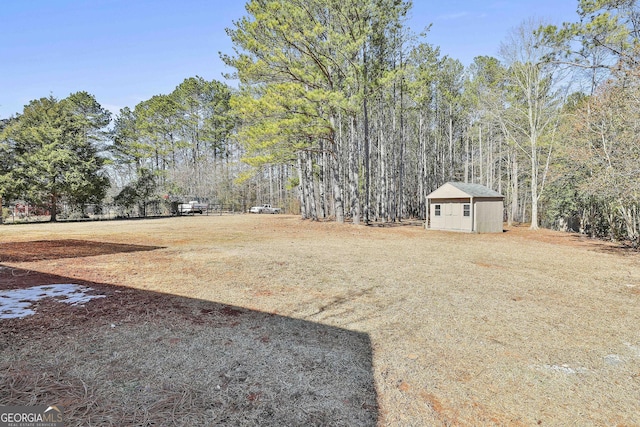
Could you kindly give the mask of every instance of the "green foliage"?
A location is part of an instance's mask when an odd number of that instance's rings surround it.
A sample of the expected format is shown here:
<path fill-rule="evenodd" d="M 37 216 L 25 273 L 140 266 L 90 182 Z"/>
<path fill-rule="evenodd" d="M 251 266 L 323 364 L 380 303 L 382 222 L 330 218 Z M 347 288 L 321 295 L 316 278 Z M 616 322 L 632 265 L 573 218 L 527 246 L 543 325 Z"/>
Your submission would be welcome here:
<path fill-rule="evenodd" d="M 438 78 L 438 72 L 440 61 L 441 61 L 439 48 L 426 43 L 420 43 L 411 50 L 408 61 L 407 82 L 408 95 L 422 108 L 430 108 L 433 99 L 434 91 L 434 85 Z"/>
<path fill-rule="evenodd" d="M 160 163 L 160 159 L 170 161 L 171 157 L 170 155 L 176 148 L 178 121 L 178 104 L 171 96 L 165 95 L 156 95 L 149 99 L 140 103 L 135 107 L 136 123 L 140 138 L 147 141 L 147 158 L 155 158 L 157 169 L 164 169 L 165 165 Z"/>
<path fill-rule="evenodd" d="M 136 105 L 134 109 L 124 108 L 116 119 L 111 137 L 113 141 L 111 150 L 118 169 L 132 171 L 133 181 L 144 179 L 145 170 L 154 174 L 157 191 L 167 194 L 194 194 L 207 172 L 205 168 L 218 158 L 224 158 L 230 155 L 229 140 L 235 126 L 235 118 L 230 111 L 231 88 L 217 81 L 207 81 L 199 76 L 186 79 L 171 93 L 167 95 L 157 95 Z"/>
<path fill-rule="evenodd" d="M 223 55 L 223 60 L 236 70 L 235 74 L 246 87 L 230 101 L 242 124 L 238 139 L 247 151 L 245 161 L 255 167 L 270 164 L 292 162 L 300 150 L 318 150 L 322 140 L 328 141 L 327 147 L 334 148 L 335 120 L 338 113 L 354 114 L 360 107 L 363 97 L 372 91 L 365 84 L 373 85 L 384 77 L 378 62 L 366 62 L 364 54 L 368 42 L 381 50 L 385 49 L 385 39 L 382 35 L 389 27 L 389 22 L 406 12 L 407 5 L 403 2 L 382 0 L 374 1 L 358 0 L 336 1 L 253 1 L 248 2 L 246 8 L 249 15 L 235 22 L 235 28 L 227 30 L 238 53 L 235 57 Z"/>
<path fill-rule="evenodd" d="M 137 205 L 139 206 L 141 215 L 144 216 L 145 210 L 145 205 L 152 199 L 158 199 L 156 192 L 157 188 L 157 178 L 152 172 L 147 169 L 140 169 L 140 174 L 136 181 L 128 185 L 126 185 L 114 199 L 115 203 L 126 208 L 131 208 Z"/>
<path fill-rule="evenodd" d="M 231 107 L 242 118 L 243 126 L 235 136 L 242 144 L 246 151 L 245 162 L 256 167 L 266 164 L 273 164 L 293 162 L 298 151 L 312 148 L 319 138 L 330 139 L 334 132 L 328 119 L 322 116 L 322 108 L 333 101 L 330 94 L 321 90 L 307 91 L 299 83 L 282 83 L 270 85 L 262 90 L 260 96 L 255 96 L 251 90 L 247 88 L 231 99 Z"/>
<path fill-rule="evenodd" d="M 2 132 L 2 146 L 10 162 L 11 169 L 1 174 L 0 182 L 3 190 L 8 196 L 24 198 L 32 203 L 48 206 L 52 214 L 51 220 L 56 221 L 56 207 L 59 200 L 64 199 L 73 204 L 80 204 L 100 201 L 104 196 L 110 180 L 103 174 L 104 157 L 98 155 L 98 144 L 104 140 L 103 128 L 110 121 L 110 116 L 97 102 L 94 97 L 84 92 L 78 92 L 61 101 L 52 97 L 35 100 L 26 106 L 22 114 L 10 123 Z"/>
<path fill-rule="evenodd" d="M 0 121 L 0 199 L 9 197 L 9 198 L 13 197 L 14 189 L 13 181 L 9 175 L 10 171 L 15 167 L 15 158 L 12 142 L 7 139 L 3 132 L 4 128 L 8 126 L 10 120 Z"/>
<path fill-rule="evenodd" d="M 127 208 L 131 208 L 135 206 L 141 201 L 141 197 L 136 188 L 136 184 L 129 184 L 124 187 L 114 198 L 114 202 L 118 205 Z"/>
<path fill-rule="evenodd" d="M 178 105 L 178 122 L 179 130 L 184 147 L 190 147 L 197 158 L 201 151 L 201 144 L 213 150 L 215 155 L 225 154 L 227 147 L 226 142 L 235 126 L 235 122 L 230 112 L 230 103 L 231 91 L 228 86 L 217 81 L 207 81 L 201 77 L 197 76 L 184 80 L 174 91 L 171 95 Z"/>
<path fill-rule="evenodd" d="M 291 190 L 298 187 L 300 184 L 299 178 L 297 177 L 290 177 L 286 185 L 287 189 Z"/>
<path fill-rule="evenodd" d="M 126 106 L 120 112 L 114 123 L 114 128 L 111 135 L 113 142 L 110 150 L 115 159 L 118 164 L 135 164 L 138 168 L 142 166 L 143 161 L 149 157 L 148 151 L 146 146 L 142 141 L 137 125 L 136 114 Z"/>
<path fill-rule="evenodd" d="M 579 21 L 563 23 L 561 27 L 550 25 L 541 27 L 538 31 L 544 44 L 553 47 L 553 51 L 548 55 L 548 59 L 558 61 L 567 60 L 574 65 L 591 69 L 622 67 L 636 68 L 640 63 L 640 41 L 638 36 L 640 28 L 638 18 L 640 11 L 637 0 L 580 0 L 577 9 Z"/>

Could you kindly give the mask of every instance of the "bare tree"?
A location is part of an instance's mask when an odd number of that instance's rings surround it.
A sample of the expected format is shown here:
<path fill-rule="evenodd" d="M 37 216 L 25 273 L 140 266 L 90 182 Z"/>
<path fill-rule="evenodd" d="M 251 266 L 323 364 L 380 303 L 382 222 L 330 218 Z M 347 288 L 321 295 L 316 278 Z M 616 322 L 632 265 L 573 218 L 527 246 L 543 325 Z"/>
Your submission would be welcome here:
<path fill-rule="evenodd" d="M 509 106 L 501 116 L 504 131 L 510 139 L 528 159 L 530 164 L 531 229 L 539 229 L 538 204 L 543 191 L 553 149 L 555 131 L 560 115 L 561 97 L 554 79 L 556 70 L 555 66 L 544 59 L 548 54 L 547 48 L 540 44 L 536 31 L 542 24 L 532 19 L 525 22 L 511 32 L 506 40 L 501 46 L 500 53 L 508 70 L 506 75 L 508 92 L 507 101 Z"/>

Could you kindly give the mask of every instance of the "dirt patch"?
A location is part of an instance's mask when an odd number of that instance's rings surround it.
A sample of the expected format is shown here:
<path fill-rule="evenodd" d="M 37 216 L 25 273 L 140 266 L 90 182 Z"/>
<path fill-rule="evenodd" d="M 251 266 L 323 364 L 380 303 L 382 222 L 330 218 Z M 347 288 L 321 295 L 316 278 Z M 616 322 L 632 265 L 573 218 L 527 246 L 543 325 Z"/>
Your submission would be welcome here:
<path fill-rule="evenodd" d="M 44 240 L 20 242 L 12 242 L 0 243 L 0 262 L 27 262 L 65 258 L 75 258 L 93 256 L 154 250 L 162 248 L 160 247 L 100 242 L 72 239 L 64 239 L 62 240 Z"/>

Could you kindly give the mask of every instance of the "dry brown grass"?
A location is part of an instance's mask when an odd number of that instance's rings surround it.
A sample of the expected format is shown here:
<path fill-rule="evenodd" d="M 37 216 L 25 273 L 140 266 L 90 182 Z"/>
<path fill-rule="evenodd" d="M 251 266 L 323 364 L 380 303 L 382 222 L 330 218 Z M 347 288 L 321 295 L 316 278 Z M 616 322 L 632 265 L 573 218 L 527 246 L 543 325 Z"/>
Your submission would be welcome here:
<path fill-rule="evenodd" d="M 515 228 L 499 235 L 473 235 L 426 231 L 419 227 L 373 227 L 303 222 L 294 216 L 185 217 L 146 221 L 9 226 L 0 228 L 0 254 L 5 243 L 69 240 L 157 248 L 149 251 L 102 251 L 100 255 L 0 261 L 15 272 L 34 271 L 62 276 L 95 287 L 110 296 L 78 309 L 51 302 L 31 319 L 0 321 L 0 379 L 0 404 L 35 401 L 47 395 L 65 401 L 75 415 L 98 425 L 179 425 L 227 424 L 232 425 L 416 425 L 639 425 L 640 379 L 640 256 L 572 235 Z M 5 276 L 5 288 L 21 286 L 16 274 Z M 41 374 L 39 387 L 31 386 L 36 368 Z M 52 337 L 48 346 L 39 347 L 46 333 Z M 87 319 L 77 322 L 83 309 Z"/>

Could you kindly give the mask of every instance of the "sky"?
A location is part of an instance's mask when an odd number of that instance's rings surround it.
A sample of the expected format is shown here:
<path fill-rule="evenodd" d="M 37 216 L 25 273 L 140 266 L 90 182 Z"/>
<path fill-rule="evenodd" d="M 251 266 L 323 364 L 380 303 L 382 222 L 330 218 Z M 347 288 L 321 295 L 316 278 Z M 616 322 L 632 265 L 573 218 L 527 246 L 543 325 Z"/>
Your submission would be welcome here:
<path fill-rule="evenodd" d="M 74 92 L 85 91 L 95 96 L 100 104 L 114 113 L 126 106 L 131 107 L 155 95 L 169 93 L 186 78 L 198 75 L 206 79 L 224 81 L 223 74 L 231 72 L 220 59 L 219 52 L 232 54 L 233 47 L 224 29 L 233 27 L 233 22 L 246 14 L 243 0 L 2 0 L 0 7 L 0 119 L 20 113 L 31 100 L 52 95 L 60 100 Z M 577 0 L 513 0 L 509 1 L 435 0 L 414 0 L 407 25 L 417 33 L 432 24 L 425 41 L 440 48 L 442 53 L 469 65 L 477 55 L 497 56 L 500 44 L 511 30 L 528 18 L 535 17 L 554 23 L 577 20 Z"/>

